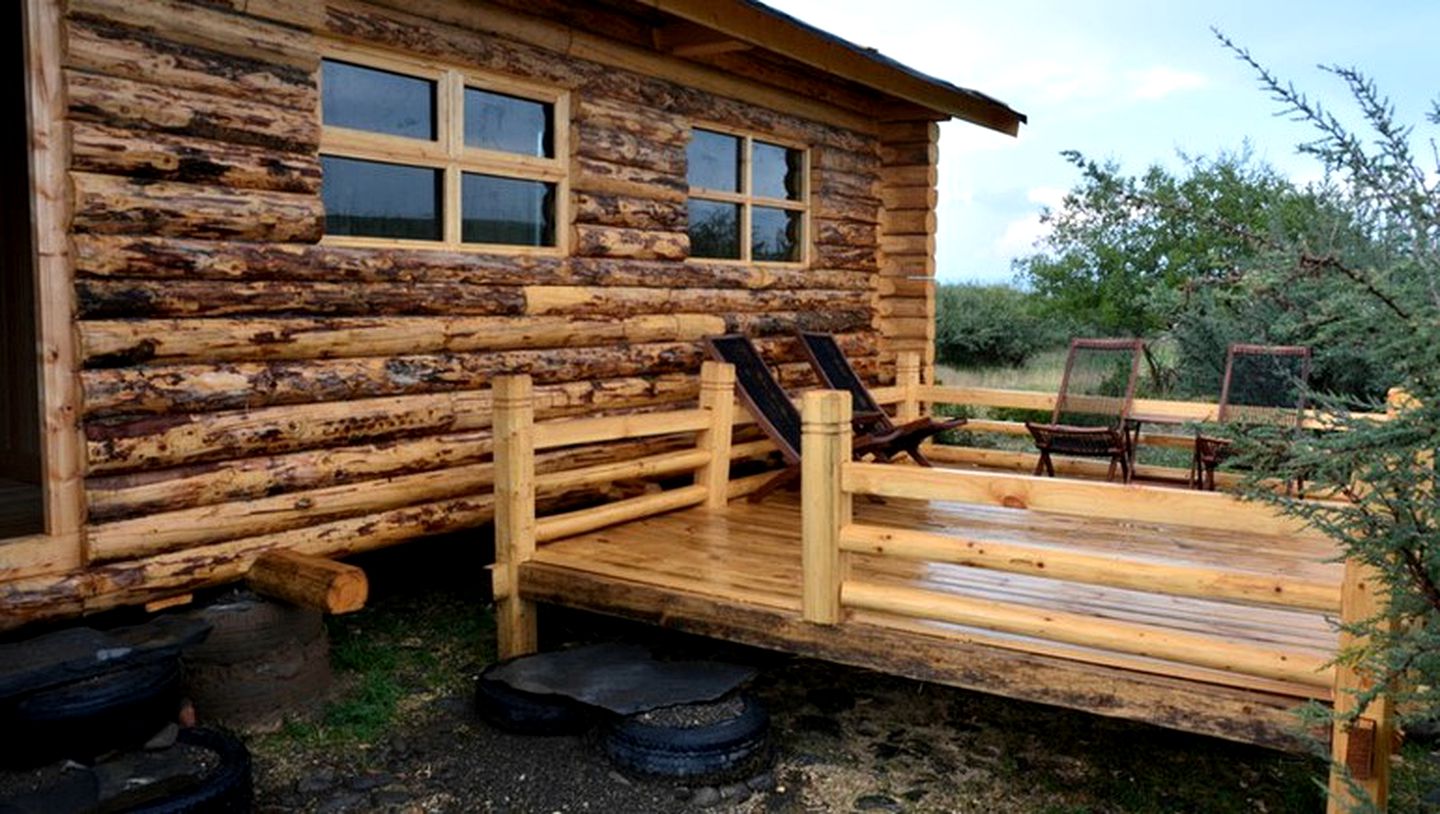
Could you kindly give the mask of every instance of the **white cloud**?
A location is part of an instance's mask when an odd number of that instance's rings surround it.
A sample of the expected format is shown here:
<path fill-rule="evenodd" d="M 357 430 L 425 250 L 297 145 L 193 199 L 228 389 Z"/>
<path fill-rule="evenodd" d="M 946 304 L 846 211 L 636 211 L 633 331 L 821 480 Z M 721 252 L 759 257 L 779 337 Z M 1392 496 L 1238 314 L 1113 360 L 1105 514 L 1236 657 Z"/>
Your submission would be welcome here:
<path fill-rule="evenodd" d="M 1161 99 L 1175 93 L 1202 88 L 1209 84 L 1209 79 L 1204 75 L 1196 72 L 1180 70 L 1166 66 L 1155 66 L 1146 69 L 1128 72 L 1127 79 L 1130 85 L 1129 96 L 1135 100 L 1152 101 Z"/>
<path fill-rule="evenodd" d="M 1039 213 L 1031 213 L 1008 223 L 994 245 L 994 251 L 1003 256 L 1017 256 L 1030 253 L 1036 242 L 1049 234 L 1051 230 L 1050 226 L 1041 222 Z"/>
<path fill-rule="evenodd" d="M 1067 190 L 1057 187 L 1041 186 L 1028 189 L 1026 196 L 1028 201 L 1056 210 L 1062 206 Z"/>

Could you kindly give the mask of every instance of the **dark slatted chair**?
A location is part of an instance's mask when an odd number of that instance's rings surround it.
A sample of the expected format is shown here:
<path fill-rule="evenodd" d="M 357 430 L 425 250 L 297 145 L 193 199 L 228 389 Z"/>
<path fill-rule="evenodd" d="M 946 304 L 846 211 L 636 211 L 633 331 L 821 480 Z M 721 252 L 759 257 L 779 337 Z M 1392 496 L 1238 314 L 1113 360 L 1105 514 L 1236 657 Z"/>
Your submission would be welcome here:
<path fill-rule="evenodd" d="M 1089 339 L 1072 339 L 1050 423 L 1025 422 L 1040 454 L 1034 474 L 1055 477 L 1053 455 L 1109 459 L 1108 479 L 1113 480 L 1117 469 L 1126 484 L 1132 479 L 1134 446 L 1129 416 L 1144 349 L 1143 339 Z"/>
<path fill-rule="evenodd" d="M 940 433 L 959 427 L 967 421 L 963 418 L 939 419 L 926 417 L 897 426 L 886 412 L 876 401 L 846 357 L 834 336 L 827 333 L 797 331 L 797 337 L 813 369 L 822 383 L 830 389 L 847 391 L 852 395 L 854 431 L 858 434 L 884 435 L 897 432 L 907 443 L 899 451 L 909 455 L 916 463 L 928 467 L 933 465 L 918 447 L 928 439 Z"/>
<path fill-rule="evenodd" d="M 787 467 L 749 496 L 750 502 L 758 502 L 775 490 L 797 480 L 800 474 L 802 427 L 800 412 L 780 385 L 752 341 L 744 335 L 731 334 L 704 338 L 703 343 L 712 359 L 733 365 L 736 372 L 736 390 L 742 403 L 752 414 L 761 428 L 779 450 Z M 903 451 L 910 443 L 901 427 L 891 432 L 856 434 L 852 444 L 853 454 L 857 459 L 869 456 L 879 460 L 888 460 Z"/>
<path fill-rule="evenodd" d="M 1228 347 L 1217 416 L 1218 423 L 1299 427 L 1306 407 L 1306 391 L 1311 363 L 1311 353 L 1309 347 L 1234 343 Z M 1215 487 L 1215 471 L 1230 453 L 1230 440 L 1199 433 L 1196 440 L 1190 475 L 1193 488 L 1213 491 Z"/>

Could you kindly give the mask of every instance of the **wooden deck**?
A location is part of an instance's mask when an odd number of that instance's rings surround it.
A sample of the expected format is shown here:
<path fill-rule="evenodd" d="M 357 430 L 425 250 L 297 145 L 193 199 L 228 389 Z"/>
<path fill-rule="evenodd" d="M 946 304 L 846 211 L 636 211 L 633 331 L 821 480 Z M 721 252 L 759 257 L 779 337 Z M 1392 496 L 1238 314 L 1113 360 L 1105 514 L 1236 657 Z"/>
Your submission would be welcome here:
<path fill-rule="evenodd" d="M 783 493 L 757 505 L 735 500 L 723 509 L 694 508 L 646 518 L 541 546 L 519 570 L 519 590 L 527 598 L 647 619 L 665 625 L 945 683 L 1137 719 L 1266 745 L 1292 742 L 1296 723 L 1289 710 L 1305 699 L 1329 699 L 1328 681 L 1302 684 L 962 626 L 854 610 L 837 626 L 808 624 L 801 619 L 801 514 L 797 496 Z M 1243 534 L 1183 526 L 1073 517 L 965 503 L 943 503 L 889 498 L 854 501 L 855 522 L 964 535 L 967 539 L 1043 546 L 1050 550 L 1107 555 L 1148 563 L 1204 566 L 1261 578 L 1274 574 L 1340 586 L 1343 567 L 1326 561 L 1334 552 L 1314 539 Z M 1160 594 L 949 564 L 855 555 L 849 577 L 881 585 L 923 589 L 949 596 L 1001 602 L 1213 638 L 1216 644 L 1240 642 L 1323 663 L 1336 651 L 1337 635 L 1324 613 Z"/>

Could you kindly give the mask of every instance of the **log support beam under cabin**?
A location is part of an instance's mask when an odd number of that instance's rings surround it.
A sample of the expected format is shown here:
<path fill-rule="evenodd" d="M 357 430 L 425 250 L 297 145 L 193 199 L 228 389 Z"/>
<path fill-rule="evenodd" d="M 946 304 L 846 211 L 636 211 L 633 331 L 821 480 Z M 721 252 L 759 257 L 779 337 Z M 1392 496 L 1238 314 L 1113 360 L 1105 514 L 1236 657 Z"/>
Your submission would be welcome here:
<path fill-rule="evenodd" d="M 246 574 L 246 583 L 257 593 L 330 614 L 344 614 L 362 609 L 368 597 L 368 580 L 362 568 L 330 559 L 277 548 L 258 556 Z"/>

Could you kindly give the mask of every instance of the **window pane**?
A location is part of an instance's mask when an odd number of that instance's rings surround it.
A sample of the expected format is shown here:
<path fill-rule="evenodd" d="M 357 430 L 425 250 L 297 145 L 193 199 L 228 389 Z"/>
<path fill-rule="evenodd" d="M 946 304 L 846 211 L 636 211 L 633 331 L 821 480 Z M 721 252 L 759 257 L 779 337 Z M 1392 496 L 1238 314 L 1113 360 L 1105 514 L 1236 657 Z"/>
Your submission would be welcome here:
<path fill-rule="evenodd" d="M 326 215 L 326 234 L 433 240 L 442 240 L 441 197 L 442 182 L 440 170 L 329 156 L 322 156 L 323 199 Z"/>
<path fill-rule="evenodd" d="M 688 182 L 691 187 L 720 191 L 739 192 L 742 142 L 741 138 L 694 128 L 687 148 Z"/>
<path fill-rule="evenodd" d="M 803 213 L 797 211 L 755 206 L 752 210 L 752 261 L 767 261 L 800 262 L 801 256 L 803 221 Z"/>
<path fill-rule="evenodd" d="M 332 60 L 324 60 L 322 64 L 322 104 L 324 124 L 431 141 L 436 140 L 436 85 L 432 81 Z"/>
<path fill-rule="evenodd" d="M 464 138 L 466 146 L 543 157 L 553 157 L 552 132 L 553 106 L 549 104 L 466 87 L 464 103 Z"/>
<path fill-rule="evenodd" d="M 803 189 L 803 151 L 763 142 L 755 141 L 753 145 L 752 196 L 801 201 Z"/>
<path fill-rule="evenodd" d="M 534 246 L 555 246 L 555 184 L 478 174 L 464 173 L 462 183 L 462 240 L 466 242 Z"/>
<path fill-rule="evenodd" d="M 734 259 L 740 259 L 740 205 L 694 199 L 689 200 L 689 231 L 692 257 Z"/>

